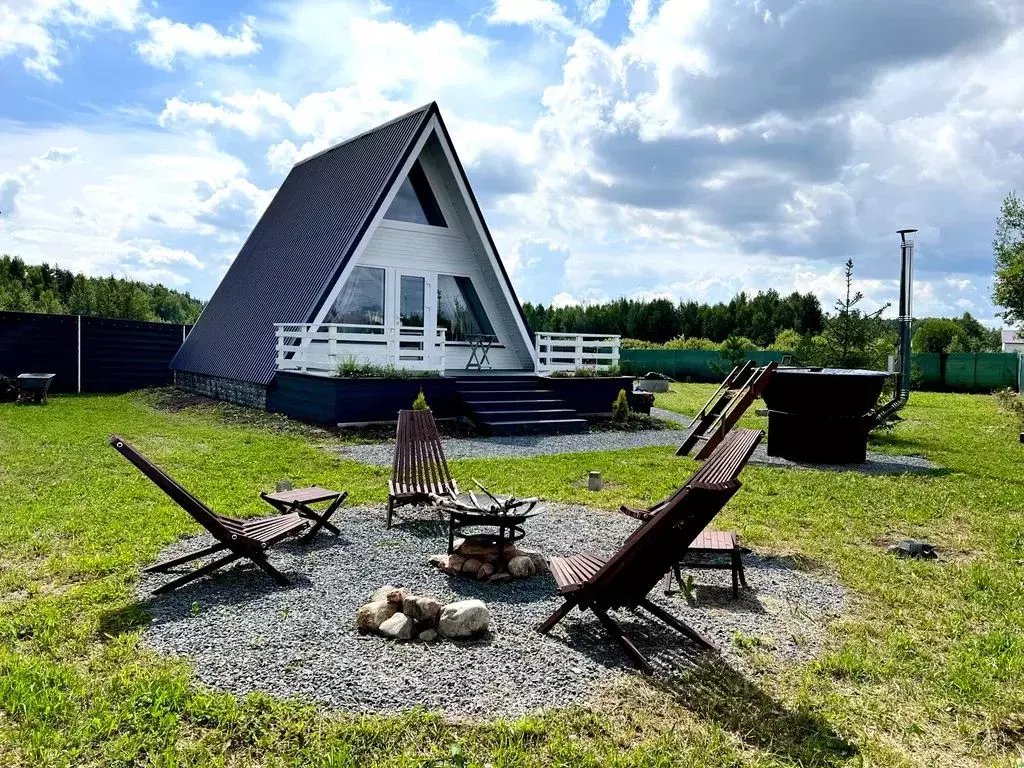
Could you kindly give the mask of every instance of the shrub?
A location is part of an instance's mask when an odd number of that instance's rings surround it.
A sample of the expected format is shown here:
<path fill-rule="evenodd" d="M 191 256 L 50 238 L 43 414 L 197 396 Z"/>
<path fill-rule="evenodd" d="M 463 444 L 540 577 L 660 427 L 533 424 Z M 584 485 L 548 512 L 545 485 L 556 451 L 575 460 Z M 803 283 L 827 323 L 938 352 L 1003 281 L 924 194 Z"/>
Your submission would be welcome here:
<path fill-rule="evenodd" d="M 612 415 L 613 421 L 620 423 L 624 423 L 629 420 L 631 413 L 627 394 L 625 389 L 620 389 L 618 395 L 612 405 Z"/>
<path fill-rule="evenodd" d="M 679 336 L 665 343 L 663 348 L 668 349 L 685 350 L 716 351 L 720 349 L 722 345 L 707 338 L 693 337 L 686 338 Z"/>
<path fill-rule="evenodd" d="M 412 404 L 412 410 L 430 410 L 422 388 L 419 392 Z"/>
<path fill-rule="evenodd" d="M 436 371 L 421 370 L 398 368 L 393 364 L 361 363 L 354 357 L 350 356 L 342 359 L 338 364 L 336 370 L 336 376 L 344 378 L 380 378 L 401 379 L 432 378 L 441 377 L 440 373 Z"/>
<path fill-rule="evenodd" d="M 789 352 L 795 352 L 801 345 L 802 341 L 802 337 L 797 331 L 790 329 L 786 329 L 779 332 L 776 336 L 774 342 L 770 345 L 769 349 L 774 351 Z"/>
<path fill-rule="evenodd" d="M 1003 389 L 995 391 L 993 395 L 1000 407 L 1008 411 L 1015 416 L 1020 424 L 1024 427 L 1024 398 L 1011 388 L 1008 387 Z"/>
<path fill-rule="evenodd" d="M 622 375 L 622 372 L 618 366 L 611 366 L 606 370 L 598 370 L 594 368 L 581 367 L 573 370 L 556 370 L 547 375 L 553 378 L 592 378 L 613 377 Z"/>

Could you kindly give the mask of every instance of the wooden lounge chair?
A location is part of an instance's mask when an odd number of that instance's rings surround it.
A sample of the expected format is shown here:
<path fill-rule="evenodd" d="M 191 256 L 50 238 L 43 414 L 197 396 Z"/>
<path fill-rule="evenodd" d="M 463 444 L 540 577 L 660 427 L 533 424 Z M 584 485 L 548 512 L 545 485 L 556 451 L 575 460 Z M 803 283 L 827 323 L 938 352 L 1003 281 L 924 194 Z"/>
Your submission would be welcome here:
<path fill-rule="evenodd" d="M 307 522 L 296 513 L 249 519 L 238 519 L 218 514 L 211 510 L 157 466 L 150 462 L 120 436 L 114 434 L 109 441 L 111 445 L 210 533 L 218 543 L 196 552 L 153 565 L 144 569 L 146 573 L 161 572 L 215 553 L 229 550 L 226 554 L 157 588 L 153 594 L 165 593 L 213 572 L 241 558 L 247 558 L 272 577 L 279 586 L 286 586 L 291 582 L 267 561 L 266 550 L 283 539 L 301 533 Z"/>
<path fill-rule="evenodd" d="M 440 500 L 457 497 L 459 493 L 458 486 L 451 476 L 432 414 L 430 410 L 399 410 L 396 441 L 387 507 L 387 528 L 391 527 L 394 509 L 406 505 L 436 504 Z"/>
<path fill-rule="evenodd" d="M 575 607 L 593 612 L 607 631 L 645 673 L 652 673 L 651 665 L 607 612 L 616 608 L 644 609 L 706 649 L 713 649 L 712 645 L 686 624 L 648 599 L 648 593 L 679 559 L 679 552 L 691 543 L 709 524 L 741 486 L 737 477 L 764 433 L 759 430 L 738 430 L 730 434 L 688 481 L 668 499 L 659 505 L 649 521 L 637 529 L 610 558 L 589 554 L 550 558 L 549 565 L 564 603 L 536 629 L 546 634 Z"/>

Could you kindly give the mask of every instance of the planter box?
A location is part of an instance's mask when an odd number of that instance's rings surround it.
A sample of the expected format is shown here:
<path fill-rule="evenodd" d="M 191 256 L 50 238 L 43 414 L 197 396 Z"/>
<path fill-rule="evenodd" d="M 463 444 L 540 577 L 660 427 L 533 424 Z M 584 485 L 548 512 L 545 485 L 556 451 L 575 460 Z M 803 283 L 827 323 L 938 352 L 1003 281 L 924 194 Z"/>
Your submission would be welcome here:
<path fill-rule="evenodd" d="M 629 376 L 614 376 L 610 377 L 541 377 L 541 386 L 551 390 L 571 408 L 584 415 L 595 414 L 608 415 L 612 410 L 612 405 L 620 390 L 625 390 L 630 397 L 633 387 L 633 379 Z"/>
<path fill-rule="evenodd" d="M 267 410 L 284 414 L 297 420 L 328 425 L 396 421 L 399 409 L 409 409 L 421 389 L 437 419 L 458 415 L 454 379 L 441 377 L 396 379 L 388 378 L 339 378 L 287 372 L 278 372 L 274 378 L 267 393 Z"/>

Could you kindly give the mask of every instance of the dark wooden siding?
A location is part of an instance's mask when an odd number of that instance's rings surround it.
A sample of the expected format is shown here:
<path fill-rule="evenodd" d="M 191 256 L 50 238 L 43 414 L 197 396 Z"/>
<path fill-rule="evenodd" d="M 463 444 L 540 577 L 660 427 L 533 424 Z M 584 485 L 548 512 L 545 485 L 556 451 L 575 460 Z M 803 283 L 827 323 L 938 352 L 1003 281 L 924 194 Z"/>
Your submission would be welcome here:
<path fill-rule="evenodd" d="M 567 378 L 555 377 L 546 377 L 542 379 L 542 386 L 552 390 L 569 406 L 581 414 L 606 414 L 612 412 L 612 404 L 620 390 L 625 390 L 628 396 L 632 389 L 632 378 L 628 376 L 621 377 Z"/>
<path fill-rule="evenodd" d="M 330 378 L 297 373 L 276 373 L 267 393 L 267 410 L 284 414 L 297 420 L 330 425 L 341 423 L 387 421 L 396 420 L 398 409 L 410 408 L 421 388 L 436 417 L 457 416 L 458 409 L 453 378 L 393 379 Z"/>

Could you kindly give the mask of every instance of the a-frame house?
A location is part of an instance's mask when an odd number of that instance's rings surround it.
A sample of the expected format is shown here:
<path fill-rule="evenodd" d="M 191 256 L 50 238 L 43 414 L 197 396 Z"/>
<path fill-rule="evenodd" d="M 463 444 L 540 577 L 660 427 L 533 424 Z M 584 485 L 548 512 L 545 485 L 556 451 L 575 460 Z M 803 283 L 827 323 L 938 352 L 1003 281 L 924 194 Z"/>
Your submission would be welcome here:
<path fill-rule="evenodd" d="M 441 380 L 475 367 L 494 376 L 531 376 L 538 370 L 538 354 L 521 308 L 436 103 L 431 103 L 295 164 L 237 256 L 171 365 L 178 385 L 213 397 L 263 406 L 285 372 L 330 378 L 341 367 L 434 371 Z M 547 408 L 559 422 L 572 409 Z"/>

